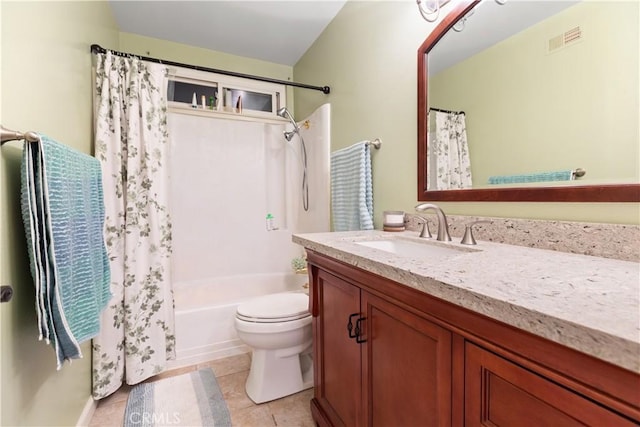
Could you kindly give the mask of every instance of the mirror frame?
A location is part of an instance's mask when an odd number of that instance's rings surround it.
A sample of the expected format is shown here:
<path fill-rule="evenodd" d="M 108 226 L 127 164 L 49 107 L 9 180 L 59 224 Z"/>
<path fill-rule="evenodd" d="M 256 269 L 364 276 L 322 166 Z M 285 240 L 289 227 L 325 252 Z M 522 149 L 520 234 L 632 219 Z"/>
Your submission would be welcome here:
<path fill-rule="evenodd" d="M 427 97 L 428 81 L 427 54 L 451 27 L 481 0 L 464 0 L 457 4 L 452 10 L 436 27 L 418 49 L 418 94 L 417 98 L 418 104 L 418 201 L 466 201 L 533 202 L 640 202 L 640 184 L 587 185 L 577 186 L 547 187 L 518 187 L 487 189 L 468 189 L 427 191 L 427 125 L 428 101 Z"/>

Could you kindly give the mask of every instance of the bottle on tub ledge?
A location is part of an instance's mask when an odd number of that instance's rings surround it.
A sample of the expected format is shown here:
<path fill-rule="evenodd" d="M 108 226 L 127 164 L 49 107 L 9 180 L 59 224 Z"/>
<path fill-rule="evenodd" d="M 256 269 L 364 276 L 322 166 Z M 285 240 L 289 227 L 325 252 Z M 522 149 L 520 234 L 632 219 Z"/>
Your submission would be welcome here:
<path fill-rule="evenodd" d="M 268 213 L 266 217 L 266 230 L 269 231 L 273 231 L 278 230 L 278 227 L 275 226 L 275 220 L 274 216 L 270 213 Z"/>

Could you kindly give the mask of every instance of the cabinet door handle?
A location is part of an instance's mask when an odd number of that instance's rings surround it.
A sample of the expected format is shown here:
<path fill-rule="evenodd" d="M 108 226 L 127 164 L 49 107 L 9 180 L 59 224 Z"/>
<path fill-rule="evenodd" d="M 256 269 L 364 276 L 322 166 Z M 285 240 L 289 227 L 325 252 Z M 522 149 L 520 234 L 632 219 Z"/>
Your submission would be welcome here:
<path fill-rule="evenodd" d="M 349 338 L 355 338 L 357 343 L 363 343 L 367 341 L 362 339 L 361 338 L 361 321 L 366 320 L 366 317 L 359 317 L 355 322 L 355 326 L 354 328 L 353 318 L 360 315 L 360 313 L 354 313 L 349 316 L 347 327 L 348 333 Z"/>
<path fill-rule="evenodd" d="M 367 341 L 366 339 L 361 339 L 361 321 L 367 320 L 366 319 L 366 317 L 362 317 L 357 319 L 355 327 L 355 331 L 356 341 L 358 343 L 363 343 Z"/>
<path fill-rule="evenodd" d="M 354 327 L 352 318 L 361 314 L 359 313 L 354 313 L 349 316 L 347 327 L 348 332 L 348 336 L 351 338 L 357 338 L 357 328 L 354 332 L 356 333 L 352 333 L 353 327 Z"/>

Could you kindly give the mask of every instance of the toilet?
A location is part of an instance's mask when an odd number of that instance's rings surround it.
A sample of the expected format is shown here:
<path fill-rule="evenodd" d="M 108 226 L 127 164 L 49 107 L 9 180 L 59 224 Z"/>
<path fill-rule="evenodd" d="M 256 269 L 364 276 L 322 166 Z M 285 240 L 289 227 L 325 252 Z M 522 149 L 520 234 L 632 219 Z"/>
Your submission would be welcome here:
<path fill-rule="evenodd" d="M 308 295 L 296 292 L 286 292 L 262 296 L 240 304 L 236 309 L 235 326 L 239 339 L 252 349 L 252 359 L 250 371 L 246 384 L 247 395 L 257 404 L 280 398 L 313 387 L 312 340 L 312 318 L 308 310 Z"/>

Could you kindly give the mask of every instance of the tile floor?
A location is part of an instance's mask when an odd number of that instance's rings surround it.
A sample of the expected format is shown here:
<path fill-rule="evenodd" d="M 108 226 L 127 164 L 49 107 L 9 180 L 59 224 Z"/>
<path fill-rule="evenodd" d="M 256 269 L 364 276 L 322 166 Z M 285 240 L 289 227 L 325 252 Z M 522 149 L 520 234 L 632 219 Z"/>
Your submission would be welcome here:
<path fill-rule="evenodd" d="M 171 370 L 154 377 L 147 381 L 153 381 L 208 367 L 212 368 L 227 404 L 234 427 L 311 427 L 315 426 L 311 416 L 309 403 L 313 395 L 313 388 L 278 400 L 256 405 L 249 399 L 244 390 L 245 382 L 249 372 L 250 362 L 250 354 L 242 354 L 188 367 Z M 132 386 L 125 385 L 112 395 L 100 401 L 88 427 L 122 426 L 127 398 Z"/>

